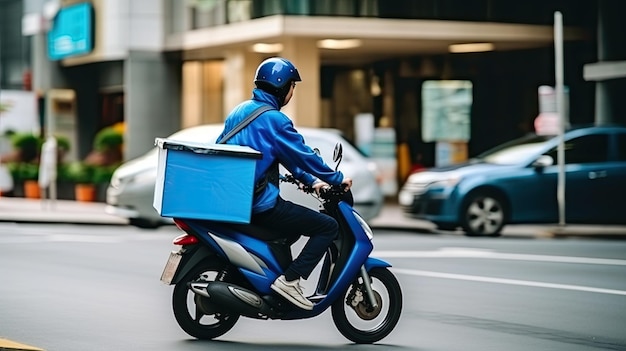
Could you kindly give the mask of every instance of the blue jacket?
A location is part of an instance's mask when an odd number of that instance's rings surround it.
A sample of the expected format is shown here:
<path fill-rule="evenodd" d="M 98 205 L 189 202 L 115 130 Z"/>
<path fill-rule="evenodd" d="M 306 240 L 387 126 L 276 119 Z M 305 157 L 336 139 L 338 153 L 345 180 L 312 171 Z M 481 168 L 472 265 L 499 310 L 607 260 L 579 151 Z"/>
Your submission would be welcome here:
<path fill-rule="evenodd" d="M 226 144 L 232 144 L 248 146 L 262 153 L 262 159 L 256 162 L 255 177 L 255 184 L 265 178 L 272 165 L 276 161 L 284 166 L 295 178 L 308 185 L 313 184 L 315 180 L 319 179 L 331 185 L 339 185 L 343 180 L 343 174 L 332 169 L 308 146 L 304 143 L 304 139 L 293 126 L 293 122 L 281 111 L 277 100 L 274 96 L 259 89 L 253 89 L 253 98 L 236 106 L 226 119 L 224 130 L 217 140 L 218 141 L 253 111 L 264 104 L 276 109 L 264 112 L 229 140 Z M 270 182 L 261 193 L 254 196 L 252 213 L 258 213 L 273 208 L 279 195 L 279 189 Z"/>

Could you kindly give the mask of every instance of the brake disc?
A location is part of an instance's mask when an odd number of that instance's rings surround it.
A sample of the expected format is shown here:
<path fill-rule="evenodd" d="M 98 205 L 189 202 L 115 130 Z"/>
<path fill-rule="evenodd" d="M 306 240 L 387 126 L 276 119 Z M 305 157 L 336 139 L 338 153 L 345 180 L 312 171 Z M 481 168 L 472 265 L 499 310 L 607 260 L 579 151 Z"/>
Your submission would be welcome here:
<path fill-rule="evenodd" d="M 372 320 L 378 316 L 382 308 L 382 299 L 380 295 L 377 291 L 373 291 L 374 296 L 378 307 L 372 307 L 370 303 L 365 299 L 359 303 L 354 309 L 357 314 L 361 319 L 366 320 Z"/>

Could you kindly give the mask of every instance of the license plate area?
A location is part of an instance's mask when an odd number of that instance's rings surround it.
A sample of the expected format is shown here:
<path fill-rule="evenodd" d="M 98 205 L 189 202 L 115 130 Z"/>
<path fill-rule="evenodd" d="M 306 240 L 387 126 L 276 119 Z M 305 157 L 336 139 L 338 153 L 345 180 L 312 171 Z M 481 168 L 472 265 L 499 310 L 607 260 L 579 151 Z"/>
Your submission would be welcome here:
<path fill-rule="evenodd" d="M 171 285 L 180 263 L 183 255 L 179 252 L 172 251 L 170 254 L 167 262 L 162 273 L 160 280 L 167 285 Z"/>

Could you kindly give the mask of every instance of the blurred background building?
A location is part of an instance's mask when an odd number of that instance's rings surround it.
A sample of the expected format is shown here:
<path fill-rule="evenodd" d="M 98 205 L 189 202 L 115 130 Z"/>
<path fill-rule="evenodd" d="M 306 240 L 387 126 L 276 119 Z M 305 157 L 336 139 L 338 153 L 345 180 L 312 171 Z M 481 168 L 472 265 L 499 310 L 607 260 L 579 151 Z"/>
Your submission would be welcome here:
<path fill-rule="evenodd" d="M 538 0 L 516 1 L 484 0 L 237 0 L 0 0 L 0 88 L 36 91 L 42 124 L 46 124 L 46 111 L 62 116 L 62 125 L 76 143 L 75 158 L 87 156 L 96 131 L 119 122 L 125 122 L 124 158 L 129 159 L 142 154 L 152 147 L 155 136 L 166 136 L 181 128 L 204 123 L 221 122 L 232 107 L 250 97 L 255 68 L 265 57 L 281 55 L 295 62 L 303 78 L 294 100 L 283 110 L 301 126 L 332 127 L 342 130 L 350 138 L 357 139 L 356 116 L 370 116 L 374 127 L 389 127 L 395 130 L 397 145 L 403 145 L 412 162 L 431 167 L 436 163 L 436 141 L 424 132 L 425 116 L 438 115 L 424 112 L 423 87 L 438 81 L 458 81 L 465 89 L 461 106 L 448 117 L 464 137 L 464 155 L 472 156 L 498 144 L 532 131 L 539 109 L 538 87 L 555 85 L 553 24 L 555 11 L 562 12 L 564 25 L 565 74 L 569 103 L 568 118 L 572 124 L 626 123 L 626 108 L 621 99 L 626 89 L 626 22 L 622 18 L 626 5 L 622 0 Z"/>

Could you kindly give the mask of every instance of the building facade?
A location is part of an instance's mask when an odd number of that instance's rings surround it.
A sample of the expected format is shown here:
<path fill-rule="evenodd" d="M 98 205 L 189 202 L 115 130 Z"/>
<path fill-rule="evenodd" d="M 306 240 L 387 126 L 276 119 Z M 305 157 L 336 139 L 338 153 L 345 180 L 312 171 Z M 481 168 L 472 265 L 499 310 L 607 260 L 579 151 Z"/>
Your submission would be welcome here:
<path fill-rule="evenodd" d="M 250 97 L 255 68 L 264 58 L 279 55 L 293 60 L 304 78 L 293 101 L 283 109 L 299 126 L 336 127 L 353 139 L 357 139 L 356 116 L 371 115 L 375 127 L 390 126 L 395 130 L 397 143 L 409 145 L 412 162 L 435 165 L 435 143 L 424 135 L 424 82 L 450 80 L 471 82 L 471 101 L 468 114 L 467 153 L 472 156 L 492 146 L 532 131 L 539 108 L 538 87 L 554 85 L 554 11 L 562 12 L 564 24 L 565 80 L 569 94 L 569 123 L 626 123 L 625 108 L 618 102 L 625 87 L 626 40 L 620 15 L 626 6 L 620 0 L 532 0 L 521 2 L 489 0 L 128 0 L 88 0 L 93 12 L 93 48 L 87 53 L 50 61 L 48 35 L 60 11 L 85 1 L 64 0 L 60 1 L 24 0 L 22 7 L 28 41 L 30 58 L 25 69 L 32 71 L 32 88 L 44 95 L 52 89 L 72 90 L 79 158 L 89 152 L 93 135 L 104 126 L 122 121 L 126 124 L 125 158 L 134 158 L 151 148 L 155 136 L 166 136 L 182 127 L 222 121 L 232 107 Z M 1 7 L 17 1 L 0 0 Z"/>

